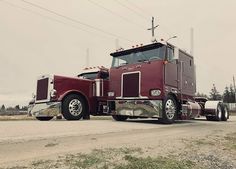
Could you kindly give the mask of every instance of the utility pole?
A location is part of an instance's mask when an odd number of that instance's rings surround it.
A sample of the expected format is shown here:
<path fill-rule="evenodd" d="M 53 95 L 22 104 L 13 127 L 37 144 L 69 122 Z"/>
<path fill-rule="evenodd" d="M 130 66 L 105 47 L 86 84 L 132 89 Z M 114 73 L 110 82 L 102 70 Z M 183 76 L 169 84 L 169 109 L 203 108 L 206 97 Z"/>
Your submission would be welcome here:
<path fill-rule="evenodd" d="M 236 103 L 236 90 L 235 81 L 235 77 L 233 75 L 233 81 L 234 89 L 235 101 Z"/>
<path fill-rule="evenodd" d="M 155 34 L 155 29 L 160 25 L 156 25 L 155 27 L 154 21 L 154 17 L 152 17 L 152 27 L 147 29 L 147 30 L 151 30 L 152 32 L 152 41 L 155 42 L 156 41 Z"/>

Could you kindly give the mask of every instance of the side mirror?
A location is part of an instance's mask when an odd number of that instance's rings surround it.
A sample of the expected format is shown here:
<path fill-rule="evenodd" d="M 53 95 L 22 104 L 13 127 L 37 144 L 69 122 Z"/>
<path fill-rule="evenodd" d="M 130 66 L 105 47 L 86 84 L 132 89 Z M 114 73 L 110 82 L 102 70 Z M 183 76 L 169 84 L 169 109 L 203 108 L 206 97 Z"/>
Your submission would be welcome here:
<path fill-rule="evenodd" d="M 174 48 L 174 58 L 172 59 L 177 60 L 179 59 L 179 48 L 175 47 Z"/>

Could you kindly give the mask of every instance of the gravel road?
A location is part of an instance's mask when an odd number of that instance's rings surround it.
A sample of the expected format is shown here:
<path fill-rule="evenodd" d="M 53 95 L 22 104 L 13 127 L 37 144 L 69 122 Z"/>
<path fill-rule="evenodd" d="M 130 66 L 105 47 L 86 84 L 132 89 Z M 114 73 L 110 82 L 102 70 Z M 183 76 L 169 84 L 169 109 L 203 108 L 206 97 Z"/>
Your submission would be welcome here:
<path fill-rule="evenodd" d="M 4 121 L 0 122 L 0 167 L 9 167 L 17 165 L 24 165 L 32 161 L 43 159 L 55 159 L 60 155 L 78 153 L 87 153 L 94 149 L 130 147 L 138 147 L 144 150 L 143 155 L 154 156 L 154 155 L 163 156 L 175 155 L 182 158 L 181 153 L 186 158 L 198 162 L 203 162 L 209 167 L 222 168 L 221 163 L 226 168 L 236 168 L 236 151 L 232 151 L 223 146 L 226 141 L 225 138 L 230 135 L 236 133 L 236 115 L 227 122 L 209 122 L 204 119 L 200 119 L 188 121 L 179 121 L 172 125 L 165 125 L 161 124 L 156 120 L 129 120 L 125 122 L 118 122 L 110 120 L 69 121 L 50 121 L 46 122 L 34 121 Z"/>

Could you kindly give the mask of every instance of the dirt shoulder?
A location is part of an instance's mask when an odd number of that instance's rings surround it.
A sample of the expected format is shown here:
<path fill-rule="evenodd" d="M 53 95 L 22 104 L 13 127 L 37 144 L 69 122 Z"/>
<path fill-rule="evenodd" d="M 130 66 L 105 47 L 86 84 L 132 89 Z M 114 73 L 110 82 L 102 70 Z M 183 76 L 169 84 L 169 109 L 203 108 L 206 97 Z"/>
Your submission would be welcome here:
<path fill-rule="evenodd" d="M 80 127 L 84 130 L 86 129 L 90 131 L 82 131 L 78 128 L 77 133 L 73 133 L 60 135 L 52 134 L 52 137 L 47 137 L 41 133 L 41 136 L 35 138 L 23 137 L 20 139 L 13 136 L 1 141 L 0 146 L 0 168 L 54 168 L 84 168 L 144 168 L 148 166 L 150 168 L 171 168 L 174 166 L 181 168 L 236 168 L 236 117 L 232 117 L 229 122 L 208 122 L 202 119 L 191 121 L 179 122 L 173 125 L 162 125 L 154 120 L 141 120 L 125 122 L 99 121 L 86 121 L 83 125 L 91 125 L 84 128 L 80 125 L 70 126 L 69 127 Z M 59 127 L 65 127 L 71 123 L 58 123 Z M 48 128 L 51 123 L 45 123 Z M 64 132 L 72 131 L 68 129 Z M 53 126 L 56 124 L 54 121 Z"/>

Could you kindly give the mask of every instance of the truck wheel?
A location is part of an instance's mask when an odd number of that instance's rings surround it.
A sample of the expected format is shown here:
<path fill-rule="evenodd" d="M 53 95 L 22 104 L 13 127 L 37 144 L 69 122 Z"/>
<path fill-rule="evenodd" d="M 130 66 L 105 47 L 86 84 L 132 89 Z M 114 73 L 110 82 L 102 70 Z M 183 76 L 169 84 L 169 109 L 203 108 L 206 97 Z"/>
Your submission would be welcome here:
<path fill-rule="evenodd" d="M 162 119 L 161 117 L 160 121 L 165 124 L 170 124 L 174 123 L 175 120 L 177 115 L 177 103 L 175 99 L 174 100 L 173 96 L 169 96 L 171 95 L 167 96 L 167 97 L 164 102 L 163 108 Z"/>
<path fill-rule="evenodd" d="M 118 115 L 112 115 L 113 119 L 117 121 L 123 121 L 127 120 L 128 116 Z"/>
<path fill-rule="evenodd" d="M 82 118 L 88 111 L 86 107 L 85 101 L 81 96 L 74 94 L 70 94 L 72 95 L 67 96 L 64 100 L 62 104 L 62 114 L 66 120 L 78 120 Z"/>
<path fill-rule="evenodd" d="M 229 112 L 227 106 L 224 105 L 223 108 L 222 121 L 227 121 L 229 118 Z"/>
<path fill-rule="evenodd" d="M 216 121 L 221 121 L 222 120 L 223 110 L 222 112 L 223 108 L 222 104 L 218 104 L 217 109 L 216 115 L 215 118 Z"/>
<path fill-rule="evenodd" d="M 206 116 L 207 121 L 214 121 L 215 119 L 215 117 L 213 116 Z"/>
<path fill-rule="evenodd" d="M 36 117 L 37 120 L 42 121 L 51 121 L 49 120 L 53 119 L 53 115 L 52 117 L 50 116 L 48 117 Z"/>

